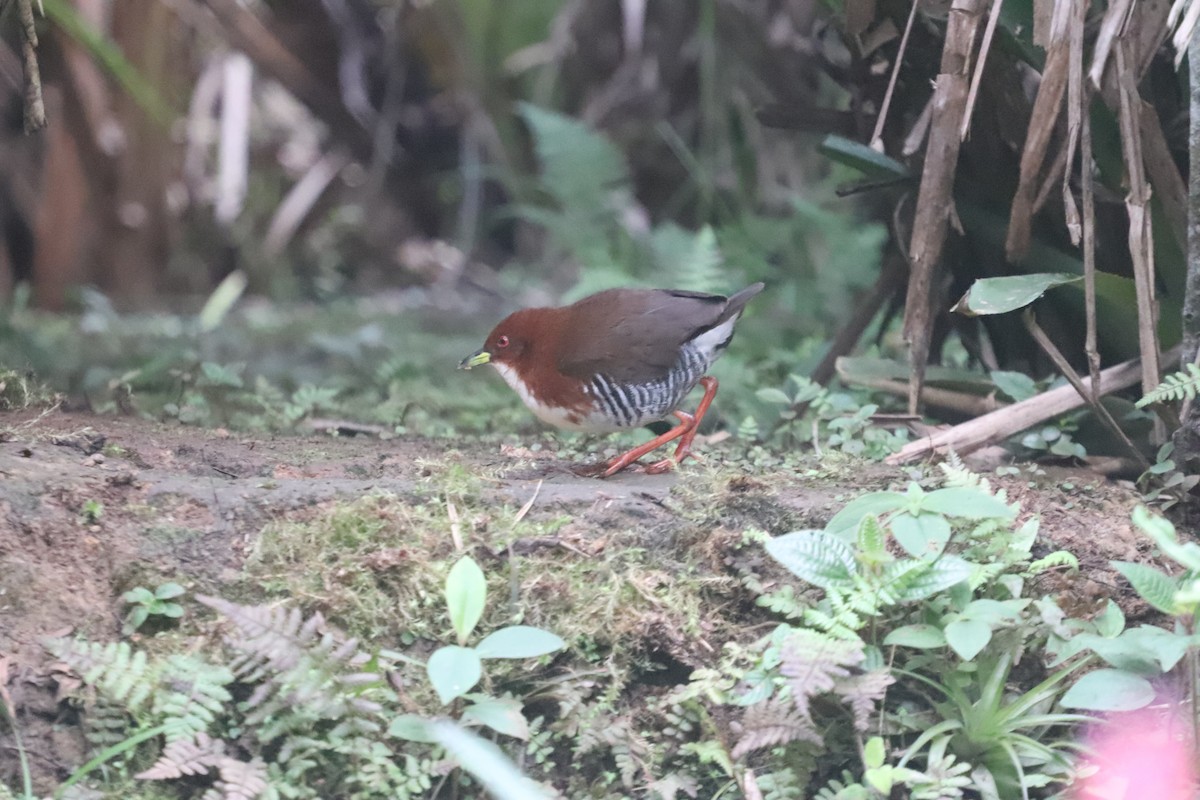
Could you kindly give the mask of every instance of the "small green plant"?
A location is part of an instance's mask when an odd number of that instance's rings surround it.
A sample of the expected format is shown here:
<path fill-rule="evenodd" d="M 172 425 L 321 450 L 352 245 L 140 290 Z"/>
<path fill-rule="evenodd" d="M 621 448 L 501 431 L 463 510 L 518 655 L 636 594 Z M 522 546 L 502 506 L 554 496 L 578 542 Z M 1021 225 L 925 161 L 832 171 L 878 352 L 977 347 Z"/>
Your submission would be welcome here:
<path fill-rule="evenodd" d="M 160 585 L 152 591 L 144 587 L 136 587 L 126 592 L 122 596 L 125 602 L 131 606 L 124 623 L 123 634 L 128 635 L 138 630 L 153 617 L 165 619 L 177 619 L 183 617 L 184 609 L 180 604 L 172 601 L 186 593 L 184 587 L 174 582 L 168 582 Z"/>
<path fill-rule="evenodd" d="M 86 499 L 81 507 L 80 514 L 80 522 L 85 525 L 94 525 L 99 523 L 103 516 L 104 510 L 104 506 L 102 502 L 94 499 Z"/>
<path fill-rule="evenodd" d="M 881 459 L 900 449 L 907 440 L 907 432 L 903 429 L 895 431 L 873 424 L 872 418 L 879 410 L 877 404 L 861 403 L 852 394 L 831 391 L 805 377 L 793 374 L 779 387 L 764 387 L 756 393 L 758 400 L 778 408 L 777 418 L 769 425 L 754 424 L 755 430 L 767 427 L 768 437 L 810 442 L 819 453 L 822 447 L 832 448 L 850 455 Z"/>
<path fill-rule="evenodd" d="M 1162 510 L 1166 510 L 1188 497 L 1200 482 L 1200 475 L 1191 474 L 1180 468 L 1174 459 L 1174 442 L 1166 442 L 1157 451 L 1155 462 L 1138 479 L 1138 485 L 1146 502 L 1154 504 Z"/>
<path fill-rule="evenodd" d="M 483 659 L 522 659 L 542 656 L 566 647 L 565 642 L 553 633 L 529 626 L 515 625 L 494 630 L 473 647 L 467 644 L 486 608 L 487 590 L 486 580 L 476 561 L 465 555 L 450 569 L 445 586 L 445 596 L 451 624 L 458 644 L 444 646 L 433 652 L 425 664 L 426 674 L 441 703 L 447 705 L 461 698 L 468 701 L 459 720 L 468 725 L 483 725 L 503 734 L 523 739 L 529 736 L 528 722 L 521 712 L 521 703 L 514 698 L 497 698 L 484 693 L 470 692 L 483 678 Z M 389 729 L 392 735 L 419 741 L 430 741 L 423 717 L 407 713 L 394 719 Z M 388 650 L 387 655 L 412 664 L 413 659 Z"/>

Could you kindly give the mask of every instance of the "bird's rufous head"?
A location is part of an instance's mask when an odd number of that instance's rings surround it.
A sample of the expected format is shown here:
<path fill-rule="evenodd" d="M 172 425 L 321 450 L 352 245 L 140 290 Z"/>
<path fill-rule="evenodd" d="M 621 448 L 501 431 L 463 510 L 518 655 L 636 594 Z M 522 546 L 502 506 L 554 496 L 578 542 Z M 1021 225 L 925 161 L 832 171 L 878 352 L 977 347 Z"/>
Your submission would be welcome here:
<path fill-rule="evenodd" d="M 545 337 L 549 334 L 544 323 L 550 309 L 525 309 L 512 314 L 499 323 L 491 332 L 480 350 L 464 359 L 459 364 L 459 369 L 467 369 L 489 363 L 511 366 L 519 370 L 522 365 L 529 364 L 539 350 L 546 350 Z"/>

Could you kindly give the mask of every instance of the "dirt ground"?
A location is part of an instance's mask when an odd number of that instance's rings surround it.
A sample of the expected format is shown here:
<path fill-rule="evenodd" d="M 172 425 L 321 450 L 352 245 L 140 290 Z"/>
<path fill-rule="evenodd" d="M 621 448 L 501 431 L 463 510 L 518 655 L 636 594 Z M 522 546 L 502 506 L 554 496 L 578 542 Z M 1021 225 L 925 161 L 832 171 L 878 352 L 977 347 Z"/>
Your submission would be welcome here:
<path fill-rule="evenodd" d="M 0 413 L 0 481 L 0 701 L 6 685 L 16 705 L 49 721 L 57 718 L 52 697 L 41 691 L 52 664 L 39 642 L 46 636 L 81 632 L 98 641 L 120 637 L 123 591 L 142 584 L 142 576 L 166 576 L 213 594 L 238 575 L 246 551 L 266 522 L 303 515 L 332 499 L 385 491 L 403 497 L 421 483 L 426 464 L 454 449 L 467 467 L 504 476 L 491 483 L 498 502 L 520 505 L 538 491 L 538 507 L 575 516 L 574 537 L 600 536 L 611 525 L 652 525 L 689 511 L 671 491 L 681 477 L 627 473 L 605 481 L 575 476 L 558 460 L 531 461 L 499 445 L 416 439 L 336 438 L 322 435 L 263 437 L 83 414 Z M 1045 590 L 1068 597 L 1084 612 L 1122 591 L 1109 559 L 1145 560 L 1149 546 L 1129 525 L 1129 512 L 1139 500 L 1134 492 L 1088 472 L 1048 469 L 1033 481 L 1029 473 L 990 480 L 1042 519 L 1040 553 L 1066 547 L 1080 558 L 1081 572 L 1047 577 Z M 812 481 L 780 473 L 732 477 L 723 497 L 731 527 L 754 525 L 776 535 L 798 527 L 819 527 L 855 493 L 906 484 L 908 473 L 879 465 L 852 470 L 849 481 Z M 66 741 L 49 749 L 60 763 L 73 760 Z M 1121 603 L 1134 620 L 1147 612 L 1127 596 Z"/>

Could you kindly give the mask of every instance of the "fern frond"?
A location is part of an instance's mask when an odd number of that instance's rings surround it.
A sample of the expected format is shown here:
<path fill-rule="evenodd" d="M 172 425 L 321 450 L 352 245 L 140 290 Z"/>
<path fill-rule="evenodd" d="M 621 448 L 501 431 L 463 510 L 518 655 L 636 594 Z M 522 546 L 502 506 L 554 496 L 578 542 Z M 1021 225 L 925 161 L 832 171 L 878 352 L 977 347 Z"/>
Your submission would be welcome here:
<path fill-rule="evenodd" d="M 213 788 L 221 792 L 221 800 L 256 800 L 268 786 L 266 765 L 260 760 L 256 758 L 250 762 L 245 762 L 229 757 L 223 757 L 217 765 L 220 777 L 215 783 Z"/>
<path fill-rule="evenodd" d="M 204 733 L 198 733 L 194 740 L 179 740 L 168 743 L 154 766 L 134 776 L 141 780 L 166 780 L 178 778 L 187 775 L 205 775 L 223 759 L 225 743 L 221 740 L 215 740 Z"/>
<path fill-rule="evenodd" d="M 809 702 L 812 697 L 832 690 L 840 680 L 850 676 L 848 668 L 861 662 L 864 656 L 861 642 L 835 638 L 804 629 L 796 629 L 788 638 L 781 648 L 781 661 L 779 669 L 792 691 L 791 700 L 797 712 L 805 718 L 809 718 Z"/>
<path fill-rule="evenodd" d="M 880 669 L 852 675 L 837 682 L 836 693 L 849 703 L 854 716 L 855 728 L 859 733 L 864 733 L 869 729 L 871 716 L 875 713 L 876 704 L 884 698 L 887 689 L 895 680 L 888 670 Z"/>
<path fill-rule="evenodd" d="M 824 742 L 810 718 L 796 709 L 788 700 L 778 697 L 748 708 L 742 720 L 742 735 L 730 754 L 736 760 L 749 753 L 762 748 L 785 744 L 796 741 L 805 741 L 820 745 Z"/>
<path fill-rule="evenodd" d="M 1142 408 L 1148 405 L 1160 402 L 1172 402 L 1186 399 L 1190 400 L 1195 398 L 1200 389 L 1200 366 L 1192 362 L 1187 362 L 1182 370 L 1165 376 L 1159 386 L 1152 390 L 1136 403 L 1136 407 Z"/>
<path fill-rule="evenodd" d="M 225 687 L 234 681 L 233 671 L 224 666 L 214 665 L 202 659 L 188 655 L 174 655 L 167 659 L 163 672 L 163 690 L 157 693 L 153 712 L 162 719 L 167 727 L 165 734 L 167 742 L 191 739 L 205 733 L 234 699 Z"/>
<path fill-rule="evenodd" d="M 95 688 L 106 699 L 123 707 L 135 715 L 144 708 L 153 691 L 157 688 L 159 678 L 156 668 L 152 668 L 145 653 L 133 649 L 126 641 L 103 644 L 63 638 L 46 642 L 47 649 L 81 676 L 84 683 Z"/>

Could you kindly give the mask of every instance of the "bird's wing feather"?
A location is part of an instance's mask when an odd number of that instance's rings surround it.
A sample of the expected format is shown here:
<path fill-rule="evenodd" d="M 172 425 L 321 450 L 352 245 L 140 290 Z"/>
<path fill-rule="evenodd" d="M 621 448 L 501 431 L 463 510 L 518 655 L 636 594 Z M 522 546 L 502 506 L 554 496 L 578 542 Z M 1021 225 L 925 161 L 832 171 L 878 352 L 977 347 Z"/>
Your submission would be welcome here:
<path fill-rule="evenodd" d="M 680 347 L 689 340 L 724 321 L 741 309 L 748 297 L 744 298 L 731 313 L 727 313 L 731 304 L 725 296 L 673 290 L 637 290 L 619 289 L 586 298 L 578 303 L 572 318 L 575 326 L 564 337 L 564 345 L 557 361 L 559 370 L 568 376 L 588 380 L 601 373 L 619 382 L 646 383 L 665 378 L 678 359 Z M 612 311 L 615 305 L 623 310 L 619 319 L 614 320 Z"/>

